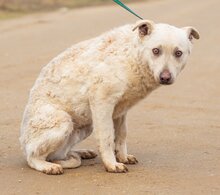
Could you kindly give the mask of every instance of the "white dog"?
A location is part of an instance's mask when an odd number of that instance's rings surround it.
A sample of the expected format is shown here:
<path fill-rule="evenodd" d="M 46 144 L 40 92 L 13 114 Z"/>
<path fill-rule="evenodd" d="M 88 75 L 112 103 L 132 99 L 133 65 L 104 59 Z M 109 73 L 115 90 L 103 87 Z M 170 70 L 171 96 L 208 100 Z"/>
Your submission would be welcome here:
<path fill-rule="evenodd" d="M 107 171 L 112 172 L 127 172 L 128 170 L 125 164 L 133 164 L 137 163 L 136 158 L 132 155 L 127 154 L 126 141 L 126 114 L 128 110 L 140 100 L 144 98 L 161 84 L 172 84 L 185 65 L 192 48 L 192 38 L 199 39 L 199 33 L 192 27 L 178 28 L 165 24 L 155 24 L 154 22 L 146 20 L 142 20 L 133 25 L 128 25 L 117 28 L 93 39 L 85 41 L 75 45 L 58 56 L 43 68 L 30 93 L 29 100 L 24 113 L 21 129 L 21 134 L 20 141 L 26 156 L 30 167 L 48 174 L 63 174 L 63 168 L 74 168 L 81 165 L 81 158 L 85 159 L 93 158 L 97 155 L 91 150 L 74 150 L 73 146 L 89 136 L 93 130 L 96 134 L 98 141 L 102 160 Z"/>

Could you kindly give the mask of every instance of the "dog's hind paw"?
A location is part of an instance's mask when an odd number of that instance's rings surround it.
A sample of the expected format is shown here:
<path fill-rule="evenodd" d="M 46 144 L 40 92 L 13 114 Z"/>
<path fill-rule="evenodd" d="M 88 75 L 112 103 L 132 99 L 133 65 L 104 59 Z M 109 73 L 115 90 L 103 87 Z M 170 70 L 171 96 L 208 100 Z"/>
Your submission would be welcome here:
<path fill-rule="evenodd" d="M 98 155 L 92 150 L 83 149 L 75 151 L 78 155 L 79 153 L 79 156 L 83 159 L 92 159 L 96 157 Z"/>
<path fill-rule="evenodd" d="M 58 175 L 63 174 L 63 169 L 61 165 L 56 164 L 52 164 L 51 166 L 46 167 L 43 171 L 43 173 L 45 173 L 49 175 Z"/>

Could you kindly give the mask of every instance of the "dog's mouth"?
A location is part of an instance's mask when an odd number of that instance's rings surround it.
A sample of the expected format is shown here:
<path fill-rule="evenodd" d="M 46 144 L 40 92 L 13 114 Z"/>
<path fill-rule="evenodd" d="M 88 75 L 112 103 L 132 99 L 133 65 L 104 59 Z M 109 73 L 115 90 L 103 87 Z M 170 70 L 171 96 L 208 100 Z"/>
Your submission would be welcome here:
<path fill-rule="evenodd" d="M 173 80 L 171 81 L 167 81 L 169 82 L 165 81 L 166 82 L 159 80 L 159 83 L 162 85 L 169 85 L 173 84 Z"/>

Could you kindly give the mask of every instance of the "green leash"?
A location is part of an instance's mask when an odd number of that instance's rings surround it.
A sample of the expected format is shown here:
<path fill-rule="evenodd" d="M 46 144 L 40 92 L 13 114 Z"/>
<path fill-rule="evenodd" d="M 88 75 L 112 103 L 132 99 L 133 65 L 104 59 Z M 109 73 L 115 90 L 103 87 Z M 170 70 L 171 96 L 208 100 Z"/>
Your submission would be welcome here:
<path fill-rule="evenodd" d="M 143 18 L 141 17 L 129 8 L 125 5 L 119 0 L 113 0 L 113 1 L 128 11 L 140 19 L 143 20 Z"/>

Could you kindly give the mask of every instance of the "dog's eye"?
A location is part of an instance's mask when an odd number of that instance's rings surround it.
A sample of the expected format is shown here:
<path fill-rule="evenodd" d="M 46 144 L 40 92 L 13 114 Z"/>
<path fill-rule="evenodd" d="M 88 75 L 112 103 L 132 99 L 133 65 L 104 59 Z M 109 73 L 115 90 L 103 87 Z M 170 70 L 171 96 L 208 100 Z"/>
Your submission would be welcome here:
<path fill-rule="evenodd" d="M 175 56 L 178 58 L 181 57 L 183 53 L 181 52 L 183 51 L 178 50 L 175 52 Z"/>
<path fill-rule="evenodd" d="M 157 48 L 153 48 L 155 49 L 152 49 L 153 54 L 155 55 L 159 55 L 160 54 L 160 50 Z"/>

